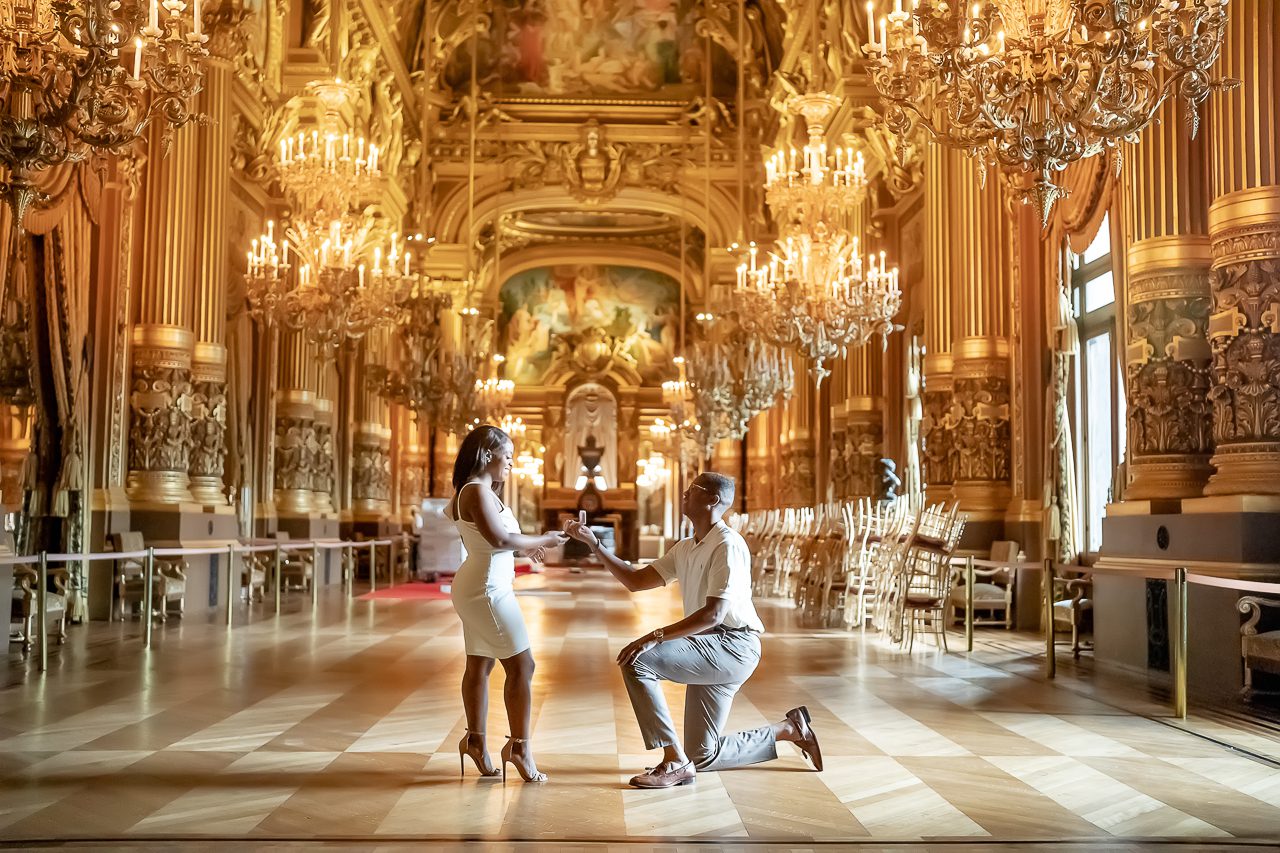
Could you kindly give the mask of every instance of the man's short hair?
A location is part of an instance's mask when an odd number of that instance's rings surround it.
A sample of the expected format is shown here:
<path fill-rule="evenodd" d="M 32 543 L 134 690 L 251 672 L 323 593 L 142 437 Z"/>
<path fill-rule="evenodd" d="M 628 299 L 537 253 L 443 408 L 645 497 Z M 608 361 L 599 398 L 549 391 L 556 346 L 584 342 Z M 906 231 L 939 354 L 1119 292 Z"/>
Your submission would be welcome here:
<path fill-rule="evenodd" d="M 735 496 L 735 481 L 731 477 L 715 472 L 703 472 L 697 479 L 712 493 L 718 495 L 720 506 L 727 510 L 732 508 Z"/>

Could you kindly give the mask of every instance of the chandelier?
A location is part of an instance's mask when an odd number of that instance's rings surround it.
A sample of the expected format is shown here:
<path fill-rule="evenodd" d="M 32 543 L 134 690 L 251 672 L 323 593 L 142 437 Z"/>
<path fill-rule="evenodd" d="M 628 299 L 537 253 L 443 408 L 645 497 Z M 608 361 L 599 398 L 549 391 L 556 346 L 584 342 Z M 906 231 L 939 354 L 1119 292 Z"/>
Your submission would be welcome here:
<path fill-rule="evenodd" d="M 521 417 L 508 415 L 504 415 L 500 421 L 499 426 L 514 442 L 518 443 L 525 435 L 527 431 L 527 426 Z"/>
<path fill-rule="evenodd" d="M 477 407 L 482 421 L 501 422 L 505 419 L 506 409 L 514 397 L 515 386 L 512 380 L 498 378 L 495 374 L 486 378 L 476 380 L 475 387 Z M 495 370 L 506 360 L 501 354 L 494 354 L 489 360 Z"/>
<path fill-rule="evenodd" d="M 693 344 L 693 357 L 688 365 L 688 391 L 699 428 L 693 437 L 706 458 L 718 442 L 725 439 L 740 440 L 746 435 L 751 418 L 791 395 L 794 379 L 790 358 L 780 349 L 747 332 L 739 325 L 709 313 L 699 313 L 696 318 L 704 324 L 705 331 Z"/>
<path fill-rule="evenodd" d="M 544 462 L 543 458 L 527 450 L 521 450 L 517 456 L 512 472 L 519 483 L 530 485 L 535 488 L 541 488 L 544 484 Z"/>
<path fill-rule="evenodd" d="M 1234 83 L 1211 80 L 1210 71 L 1220 52 L 1227 20 L 1226 0 L 1001 0 L 951 6 L 944 0 L 913 0 L 912 12 L 903 11 L 902 0 L 895 0 L 894 11 L 879 19 L 879 39 L 868 33 L 869 75 L 885 106 L 885 121 L 890 131 L 905 137 L 921 124 L 941 142 L 976 155 L 984 169 L 999 165 L 1016 167 L 1033 178 L 1019 196 L 1024 203 L 1034 203 L 1046 224 L 1053 204 L 1067 192 L 1053 177 L 1070 164 L 1130 139 L 1150 123 L 1159 107 L 1175 90 L 1182 98 L 1189 129 L 1194 136 L 1198 126 L 1197 109 L 1212 91 Z M 869 32 L 875 5 L 868 3 Z"/>
<path fill-rule="evenodd" d="M 336 130 L 343 105 L 356 97 L 354 87 L 339 79 L 312 81 L 306 89 L 315 95 L 324 107 L 329 129 L 305 131 L 281 139 L 276 172 L 281 188 L 299 211 L 317 211 L 326 216 L 337 217 L 346 212 L 352 200 L 372 197 L 381 174 L 378 165 L 380 149 L 362 136 Z"/>
<path fill-rule="evenodd" d="M 480 375 L 488 355 L 488 346 L 493 322 L 482 317 L 477 309 L 468 306 L 457 311 L 461 329 L 461 338 L 454 347 L 447 346 L 443 330 L 450 323 L 455 293 L 468 285 L 457 281 L 432 279 L 422 276 L 412 285 L 410 294 L 400 307 L 397 325 L 398 368 L 368 364 L 365 369 L 368 385 L 375 393 L 414 412 L 421 422 L 453 434 L 462 434 L 480 423 L 488 413 L 482 409 L 481 391 L 486 382 Z"/>
<path fill-rule="evenodd" d="M 671 476 L 671 471 L 664 456 L 660 453 L 651 451 L 647 456 L 637 459 L 637 471 L 636 484 L 639 488 L 655 491 L 664 488 Z"/>
<path fill-rule="evenodd" d="M 328 221 L 327 228 L 314 221 L 298 220 L 286 226 L 283 240 L 277 243 L 273 221 L 268 221 L 266 232 L 251 242 L 245 279 L 251 314 L 265 323 L 279 322 L 288 328 L 302 333 L 318 347 L 323 358 L 331 359 L 345 340 L 362 338 L 371 329 L 394 321 L 414 282 L 410 272 L 412 253 L 406 250 L 398 234 L 392 233 L 388 249 L 378 243 L 370 221 L 348 215 Z"/>
<path fill-rule="evenodd" d="M 758 336 L 779 348 L 793 348 L 812 361 L 812 374 L 819 385 L 830 373 L 824 363 L 880 333 L 886 342 L 901 302 L 897 271 L 886 269 L 882 255 L 863 262 L 857 237 L 853 235 L 852 210 L 867 197 L 867 181 L 862 157 L 848 148 L 829 150 L 824 140 L 827 125 L 841 100 L 826 92 L 810 92 L 789 97 L 784 109 L 805 121 L 808 141 L 800 153 L 791 148 L 775 152 L 766 163 L 765 197 L 779 232 L 780 244 L 762 264 L 755 242 L 742 251 L 737 244 L 730 248 L 746 256 L 738 268 L 732 315 L 747 336 Z"/>
<path fill-rule="evenodd" d="M 831 373 L 824 363 L 844 353 L 848 348 L 862 346 L 878 333 L 886 345 L 901 303 L 898 268 L 887 269 L 883 253 L 868 255 L 865 265 L 859 251 L 859 239 L 846 233 L 818 228 L 815 232 L 789 236 L 764 263 L 759 263 L 757 246 L 749 245 L 746 260 L 738 266 L 735 319 L 748 334 L 760 335 L 780 347 L 792 348 L 812 361 L 811 373 L 818 385 Z"/>
<path fill-rule="evenodd" d="M 799 152 L 793 147 L 776 150 L 766 161 L 765 198 L 775 217 L 784 216 L 787 221 L 779 223 L 779 231 L 814 228 L 816 224 L 842 221 L 848 211 L 865 199 L 868 186 L 862 154 L 847 147 L 830 152 L 824 139 L 826 122 L 839 106 L 839 99 L 827 93 L 808 93 L 791 96 L 785 105 L 788 112 L 805 117 L 809 140 Z"/>
<path fill-rule="evenodd" d="M 89 153 L 115 153 L 141 137 L 156 118 L 164 122 L 163 142 L 167 146 L 172 131 L 197 118 L 191 106 L 203 83 L 202 61 L 207 57 L 207 35 L 202 32 L 199 0 L 192 6 L 182 0 L 150 0 L 149 6 L 138 0 L 10 0 L 0 5 L 0 90 L 4 96 L 0 114 L 0 163 L 8 173 L 0 188 L 20 227 L 31 203 L 37 199 L 39 174 L 47 169 L 83 159 Z"/>

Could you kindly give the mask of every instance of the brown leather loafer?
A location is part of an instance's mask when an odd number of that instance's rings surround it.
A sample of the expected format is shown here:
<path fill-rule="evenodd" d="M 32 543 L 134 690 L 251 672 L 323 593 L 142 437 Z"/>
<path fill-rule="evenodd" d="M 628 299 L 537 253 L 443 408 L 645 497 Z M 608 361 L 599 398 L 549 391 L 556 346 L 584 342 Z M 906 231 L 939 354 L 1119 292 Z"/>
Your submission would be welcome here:
<path fill-rule="evenodd" d="M 666 788 L 676 786 L 693 784 L 696 774 L 692 761 L 671 770 L 662 772 L 660 765 L 643 774 L 637 775 L 630 780 L 629 784 L 634 787 L 651 789 Z"/>
<path fill-rule="evenodd" d="M 823 770 L 823 763 L 820 746 L 815 732 L 810 725 L 811 719 L 810 714 L 806 706 L 800 706 L 787 712 L 786 718 L 794 724 L 800 734 L 800 739 L 794 743 L 812 763 L 815 770 L 819 772 Z"/>

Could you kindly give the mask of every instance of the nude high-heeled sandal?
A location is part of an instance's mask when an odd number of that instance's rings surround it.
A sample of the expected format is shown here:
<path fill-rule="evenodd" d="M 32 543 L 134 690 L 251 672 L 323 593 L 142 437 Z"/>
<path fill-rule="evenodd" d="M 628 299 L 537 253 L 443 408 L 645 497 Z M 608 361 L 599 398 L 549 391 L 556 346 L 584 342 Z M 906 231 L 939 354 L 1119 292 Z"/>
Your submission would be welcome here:
<path fill-rule="evenodd" d="M 492 778 L 498 776 L 500 771 L 495 768 L 486 773 L 481 761 L 481 757 L 487 758 L 487 754 L 482 751 L 480 757 L 470 749 L 470 735 L 477 735 L 482 738 L 481 745 L 483 745 L 484 732 L 475 732 L 468 729 L 463 738 L 459 743 L 458 748 L 460 759 L 460 776 L 465 777 L 465 759 L 470 756 L 482 778 Z"/>
<path fill-rule="evenodd" d="M 529 739 L 512 737 L 507 735 L 508 741 L 501 750 L 503 784 L 506 784 L 508 762 L 516 767 L 518 772 L 524 782 L 545 782 L 548 778 L 545 773 L 535 771 L 532 775 L 526 775 L 524 767 L 517 761 L 513 754 L 515 743 L 528 743 Z"/>

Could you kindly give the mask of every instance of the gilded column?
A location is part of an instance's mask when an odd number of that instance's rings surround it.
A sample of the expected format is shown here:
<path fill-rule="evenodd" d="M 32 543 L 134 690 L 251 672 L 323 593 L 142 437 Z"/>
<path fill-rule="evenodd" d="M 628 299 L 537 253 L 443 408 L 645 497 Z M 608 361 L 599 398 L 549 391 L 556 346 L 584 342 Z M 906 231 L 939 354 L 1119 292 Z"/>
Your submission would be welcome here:
<path fill-rule="evenodd" d="M 1212 356 L 1211 390 L 1215 448 L 1211 463 L 1216 469 L 1204 493 L 1211 495 L 1280 495 L 1280 100 L 1277 65 L 1280 60 L 1280 7 L 1268 0 L 1243 0 L 1233 5 L 1218 73 L 1242 81 L 1241 88 L 1212 96 L 1211 143 L 1214 199 L 1208 221 L 1212 255 L 1212 304 L 1208 332 Z"/>
<path fill-rule="evenodd" d="M 808 371 L 808 361 L 797 356 L 792 356 L 795 362 L 794 368 L 796 379 L 793 397 L 785 404 L 783 424 L 787 441 L 782 453 L 781 494 L 783 504 L 791 506 L 812 506 L 815 498 L 814 441 L 811 421 L 814 413 L 814 385 Z"/>
<path fill-rule="evenodd" d="M 335 483 L 334 424 L 335 400 L 337 388 L 337 379 L 333 362 L 315 359 L 315 368 L 317 375 L 315 384 L 316 394 L 313 406 L 313 424 L 314 444 L 310 469 L 312 507 L 316 512 L 327 514 L 335 512 L 333 491 Z"/>
<path fill-rule="evenodd" d="M 928 145 L 927 152 L 925 201 L 926 230 L 925 279 L 927 297 L 924 334 L 925 339 L 923 413 L 921 426 L 923 479 L 928 502 L 953 500 L 955 470 L 954 421 L 951 416 L 953 377 L 951 293 L 953 279 L 952 260 L 952 236 L 948 231 L 954 188 L 954 174 L 956 153 L 939 145 Z"/>
<path fill-rule="evenodd" d="M 849 485 L 849 472 L 846 465 L 845 454 L 847 422 L 845 404 L 849 394 L 848 381 L 848 356 L 835 360 L 832 366 L 832 374 L 829 379 L 830 387 L 830 439 L 827 443 L 828 461 L 828 498 L 842 500 L 850 496 Z"/>
<path fill-rule="evenodd" d="M 1209 456 L 1212 449 L 1212 417 L 1208 397 L 1210 352 L 1206 336 L 1210 305 L 1210 251 L 1207 216 L 1209 197 L 1208 143 L 1204 135 L 1193 141 L 1178 113 L 1182 105 L 1170 102 L 1133 150 L 1127 165 L 1127 258 L 1126 319 L 1128 326 L 1125 367 L 1128 402 L 1127 456 L 1130 480 L 1125 490 L 1125 500 L 1192 497 L 1200 495 L 1210 473 Z"/>
<path fill-rule="evenodd" d="M 423 499 L 427 497 L 428 457 L 428 444 L 427 430 L 405 411 L 403 421 L 405 428 L 401 434 L 407 437 L 401 453 L 400 484 L 400 501 L 402 518 L 409 521 L 413 507 L 420 507 Z"/>
<path fill-rule="evenodd" d="M 277 512 L 281 515 L 306 516 L 313 510 L 313 470 L 317 445 L 314 426 L 316 395 L 311 386 L 313 379 L 312 361 L 315 357 L 303 334 L 298 332 L 280 331 L 280 344 L 278 382 L 276 395 L 274 457 L 274 495 Z"/>
<path fill-rule="evenodd" d="M 953 388 L 951 417 L 954 421 L 954 495 L 972 522 L 1001 520 L 1011 497 L 1010 474 L 1011 451 L 1008 316 L 1012 262 L 1012 229 L 999 180 L 992 179 L 982 188 L 973 161 L 966 158 L 955 161 L 955 206 L 958 215 L 952 218 L 952 284 L 950 309 L 953 334 Z"/>
<path fill-rule="evenodd" d="M 192 501 L 189 484 L 192 396 L 191 371 L 195 339 L 193 332 L 193 280 L 197 223 L 194 187 L 198 149 L 196 133 L 174 133 L 167 156 L 153 156 L 148 160 L 144 194 L 144 217 L 139 239 L 142 267 L 132 337 L 132 359 L 126 491 L 131 501 L 173 504 Z M 163 146 L 158 128 L 149 134 L 149 151 L 160 152 Z"/>
<path fill-rule="evenodd" d="M 877 493 L 876 470 L 883 448 L 883 391 L 882 368 L 883 354 L 879 346 L 874 343 L 850 351 L 847 362 L 849 396 L 845 403 L 846 423 L 845 438 L 841 453 L 848 480 L 848 496 L 853 497 L 871 497 Z"/>
<path fill-rule="evenodd" d="M 196 188 L 198 203 L 198 249 L 195 285 L 195 345 L 192 364 L 192 448 L 189 463 L 190 488 L 194 499 L 206 505 L 227 505 L 223 479 L 226 450 L 227 402 L 226 294 L 228 286 L 227 203 L 231 171 L 231 106 L 232 62 L 240 50 L 239 29 L 244 13 L 227 6 L 217 9 L 210 22 L 210 54 L 206 66 L 200 109 L 212 120 L 198 129 L 199 160 Z"/>
<path fill-rule="evenodd" d="M 748 490 L 748 507 L 750 511 L 772 508 L 778 505 L 774 492 L 774 479 L 772 469 L 777 450 L 778 431 L 774 427 L 774 420 L 781 407 L 776 406 L 758 414 L 750 421 L 746 440 L 748 444 L 748 466 L 750 482 Z"/>
<path fill-rule="evenodd" d="M 353 434 L 352 467 L 352 517 L 358 521 L 379 521 L 387 517 L 391 511 L 391 436 L 389 403 L 362 383 L 356 390 L 356 421 Z M 368 335 L 363 346 L 363 364 L 377 363 L 385 357 L 386 333 L 379 330 Z"/>

